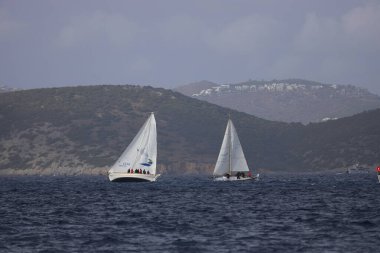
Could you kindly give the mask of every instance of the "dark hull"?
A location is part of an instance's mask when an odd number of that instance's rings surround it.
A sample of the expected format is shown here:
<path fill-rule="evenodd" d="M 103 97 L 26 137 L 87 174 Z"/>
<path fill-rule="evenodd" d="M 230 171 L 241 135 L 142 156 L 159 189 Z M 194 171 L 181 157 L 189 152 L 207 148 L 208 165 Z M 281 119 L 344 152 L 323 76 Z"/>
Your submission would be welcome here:
<path fill-rule="evenodd" d="M 125 177 L 120 177 L 122 178 L 117 178 L 111 181 L 112 182 L 150 182 L 150 180 L 146 180 L 141 178 L 137 178 Z"/>

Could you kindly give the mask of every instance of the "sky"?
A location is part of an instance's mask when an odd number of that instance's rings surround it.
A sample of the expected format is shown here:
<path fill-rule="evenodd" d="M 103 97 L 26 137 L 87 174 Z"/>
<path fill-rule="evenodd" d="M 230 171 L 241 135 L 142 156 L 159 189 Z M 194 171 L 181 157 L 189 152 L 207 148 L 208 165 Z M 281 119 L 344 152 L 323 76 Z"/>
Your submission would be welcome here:
<path fill-rule="evenodd" d="M 250 80 L 266 80 L 292 78 L 299 78 L 331 84 L 352 84 L 380 94 L 380 1 L 375 0 L 185 0 L 66 0 L 0 0 L 0 84 L 15 88 L 27 88 L 106 84 L 135 84 L 169 88 L 203 80 L 219 83 L 234 83 Z"/>

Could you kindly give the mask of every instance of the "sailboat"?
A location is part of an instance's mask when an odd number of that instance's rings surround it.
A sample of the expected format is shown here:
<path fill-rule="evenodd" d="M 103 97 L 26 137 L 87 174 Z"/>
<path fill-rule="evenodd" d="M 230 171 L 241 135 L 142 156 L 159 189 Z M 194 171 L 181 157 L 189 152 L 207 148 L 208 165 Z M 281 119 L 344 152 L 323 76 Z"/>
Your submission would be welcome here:
<path fill-rule="evenodd" d="M 139 131 L 132 141 L 108 172 L 109 180 L 113 182 L 150 182 L 155 181 L 161 175 L 156 173 L 157 143 L 156 121 L 153 112 L 151 114 Z"/>
<path fill-rule="evenodd" d="M 220 151 L 213 174 L 215 181 L 225 181 L 246 180 L 250 180 L 254 179 L 258 180 L 259 174 L 252 176 L 247 164 L 236 130 L 233 124 L 231 119 L 229 119 Z"/>

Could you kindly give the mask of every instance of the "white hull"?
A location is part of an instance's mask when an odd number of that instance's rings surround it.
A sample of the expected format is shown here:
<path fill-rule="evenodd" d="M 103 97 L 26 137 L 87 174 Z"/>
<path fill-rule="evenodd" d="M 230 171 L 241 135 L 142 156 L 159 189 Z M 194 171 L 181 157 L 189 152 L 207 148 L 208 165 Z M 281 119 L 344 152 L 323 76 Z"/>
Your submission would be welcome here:
<path fill-rule="evenodd" d="M 161 175 L 159 174 L 155 175 L 151 174 L 147 174 L 127 173 L 122 173 L 110 172 L 108 176 L 109 176 L 109 180 L 112 182 L 153 182 Z"/>
<path fill-rule="evenodd" d="M 259 174 L 258 174 L 254 177 L 240 177 L 239 179 L 235 176 L 225 177 L 227 176 L 216 177 L 215 176 L 214 181 L 240 181 L 251 180 L 258 181 L 259 179 Z"/>

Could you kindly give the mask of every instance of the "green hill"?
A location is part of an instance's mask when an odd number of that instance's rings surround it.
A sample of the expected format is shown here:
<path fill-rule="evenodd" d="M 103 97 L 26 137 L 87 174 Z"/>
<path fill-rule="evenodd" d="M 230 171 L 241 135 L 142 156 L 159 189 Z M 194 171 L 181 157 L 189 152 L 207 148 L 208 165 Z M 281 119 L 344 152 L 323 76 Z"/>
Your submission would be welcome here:
<path fill-rule="evenodd" d="M 279 170 L 323 170 L 343 167 L 359 162 L 371 165 L 378 163 L 380 158 L 380 148 L 377 144 L 380 140 L 380 110 L 371 111 L 348 118 L 305 126 L 301 124 L 275 122 L 261 119 L 250 115 L 187 97 L 176 92 L 159 88 L 124 85 L 120 86 L 102 85 L 26 90 L 0 94 L 0 173 L 55 174 L 104 173 L 116 160 L 133 138 L 151 111 L 155 111 L 158 134 L 158 155 L 159 171 L 167 173 L 195 173 L 202 172 L 211 173 L 219 152 L 229 112 L 234 122 L 241 140 L 249 166 L 254 169 Z"/>

